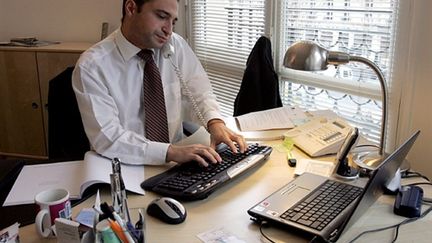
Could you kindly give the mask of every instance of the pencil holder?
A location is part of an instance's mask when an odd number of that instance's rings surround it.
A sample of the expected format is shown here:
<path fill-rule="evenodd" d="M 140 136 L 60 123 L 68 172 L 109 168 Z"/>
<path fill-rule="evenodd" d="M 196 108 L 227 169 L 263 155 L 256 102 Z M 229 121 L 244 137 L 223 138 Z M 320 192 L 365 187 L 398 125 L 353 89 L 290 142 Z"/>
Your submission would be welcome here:
<path fill-rule="evenodd" d="M 139 219 L 133 226 L 132 222 L 119 222 L 108 218 L 106 219 L 99 220 L 99 215 L 98 215 L 94 225 L 93 230 L 86 232 L 81 241 L 83 243 L 119 243 L 123 242 L 134 243 L 145 243 L 145 226 L 144 215 L 141 209 L 138 209 Z"/>

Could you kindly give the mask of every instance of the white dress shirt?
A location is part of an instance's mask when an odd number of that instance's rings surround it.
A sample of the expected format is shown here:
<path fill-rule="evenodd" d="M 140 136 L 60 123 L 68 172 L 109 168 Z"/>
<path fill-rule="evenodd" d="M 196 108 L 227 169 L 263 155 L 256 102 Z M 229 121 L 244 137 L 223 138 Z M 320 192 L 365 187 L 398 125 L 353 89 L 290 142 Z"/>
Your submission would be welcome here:
<path fill-rule="evenodd" d="M 134 164 L 160 164 L 165 163 L 166 155 L 169 144 L 151 141 L 145 138 L 143 97 L 150 94 L 143 92 L 144 61 L 136 55 L 141 50 L 128 41 L 118 29 L 109 36 L 83 53 L 77 63 L 72 77 L 73 85 L 85 130 L 92 147 L 97 153 L 110 158 L 118 157 L 123 163 Z M 173 61 L 178 67 L 192 94 L 206 122 L 215 118 L 222 118 L 216 98 L 212 91 L 209 79 L 196 56 L 185 40 L 173 32 L 170 42 L 174 47 L 175 53 L 172 57 Z M 154 49 L 154 59 L 160 70 L 164 91 L 167 114 L 170 142 L 173 143 L 183 138 L 183 130 L 182 121 L 188 121 L 199 122 L 186 95 L 182 91 L 179 79 L 169 59 L 163 57 L 160 49 Z"/>

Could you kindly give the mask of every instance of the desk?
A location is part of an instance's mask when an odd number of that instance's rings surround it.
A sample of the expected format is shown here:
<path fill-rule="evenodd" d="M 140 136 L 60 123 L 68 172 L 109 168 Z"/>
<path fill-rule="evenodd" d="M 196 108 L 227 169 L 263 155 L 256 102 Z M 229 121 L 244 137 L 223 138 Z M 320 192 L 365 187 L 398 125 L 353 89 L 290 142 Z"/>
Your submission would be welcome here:
<path fill-rule="evenodd" d="M 294 169 L 287 165 L 286 154 L 275 148 L 267 162 L 260 167 L 248 172 L 216 191 L 206 200 L 191 202 L 183 202 L 188 214 L 186 221 L 178 225 L 171 225 L 165 224 L 149 216 L 146 217 L 147 233 L 147 243 L 171 242 L 188 243 L 201 242 L 195 235 L 213 229 L 223 227 L 247 243 L 266 242 L 262 240 L 258 225 L 253 223 L 246 211 L 255 204 L 284 185 L 293 178 Z M 394 198 L 387 196 L 382 196 L 367 212 L 346 234 L 341 237 L 340 242 L 347 242 L 362 231 L 390 225 L 401 221 L 405 218 L 393 215 L 392 210 Z M 432 237 L 431 227 L 432 223 L 432 215 L 417 222 L 402 226 L 399 233 L 398 242 L 429 242 Z M 278 242 L 309 242 L 306 238 L 280 229 L 272 228 L 265 228 L 264 232 L 274 240 Z M 36 242 L 56 242 L 56 239 L 42 239 L 36 234 L 34 224 L 20 228 L 21 242 L 29 243 Z M 145 196 L 129 195 L 129 208 L 145 208 L 149 202 L 158 197 L 158 195 L 148 191 Z M 365 235 L 358 242 L 390 242 L 393 235 L 393 230 Z M 145 166 L 145 177 L 147 178 L 163 171 L 167 167 L 157 167 Z M 74 217 L 82 207 L 90 207 L 94 201 L 94 196 L 73 209 Z M 102 201 L 110 202 L 109 190 L 105 190 L 102 194 Z M 262 144 L 277 146 L 281 141 L 269 141 Z M 296 150 L 292 154 L 298 158 L 307 156 Z M 432 189 L 425 187 L 426 197 L 432 197 Z M 329 157 L 324 160 L 333 161 Z"/>

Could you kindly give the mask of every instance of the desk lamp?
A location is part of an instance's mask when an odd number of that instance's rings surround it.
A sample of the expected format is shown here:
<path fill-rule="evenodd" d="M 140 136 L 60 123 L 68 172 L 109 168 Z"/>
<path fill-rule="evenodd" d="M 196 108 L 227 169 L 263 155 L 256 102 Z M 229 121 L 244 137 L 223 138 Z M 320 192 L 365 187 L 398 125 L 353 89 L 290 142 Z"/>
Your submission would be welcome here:
<path fill-rule="evenodd" d="M 310 71 L 319 71 L 326 70 L 329 65 L 336 65 L 345 64 L 349 62 L 359 62 L 365 64 L 374 70 L 379 79 L 381 87 L 382 103 L 382 113 L 381 136 L 379 150 L 377 151 L 369 151 L 361 152 L 353 156 L 353 161 L 362 168 L 373 170 L 378 167 L 383 158 L 384 152 L 386 128 L 387 116 L 387 90 L 384 76 L 376 64 L 365 58 L 357 56 L 351 56 L 346 53 L 327 50 L 313 42 L 309 41 L 301 41 L 295 43 L 287 49 L 284 58 L 283 64 L 285 67 L 297 70 Z"/>

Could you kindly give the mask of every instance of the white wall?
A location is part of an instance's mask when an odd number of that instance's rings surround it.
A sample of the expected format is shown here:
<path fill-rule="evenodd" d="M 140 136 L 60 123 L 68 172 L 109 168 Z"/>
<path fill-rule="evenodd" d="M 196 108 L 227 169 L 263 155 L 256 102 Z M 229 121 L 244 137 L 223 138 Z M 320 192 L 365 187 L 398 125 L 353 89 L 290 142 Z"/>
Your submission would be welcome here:
<path fill-rule="evenodd" d="M 432 8 L 432 1 L 428 0 L 413 0 L 411 6 L 411 20 L 409 28 L 409 43 L 405 48 L 409 49 L 408 55 L 401 58 L 406 60 L 407 72 L 404 82 L 402 94 L 400 121 L 400 127 L 398 137 L 400 142 L 406 138 L 414 131 L 420 129 L 421 133 L 412 150 L 409 155 L 409 161 L 414 169 L 432 179 L 432 160 L 431 156 L 432 148 L 432 45 L 432 16 L 430 11 Z"/>
<path fill-rule="evenodd" d="M 27 36 L 36 37 L 41 40 L 70 41 L 68 42 L 79 41 L 95 42 L 100 39 L 101 31 L 101 26 L 103 22 L 108 22 L 110 26 L 110 32 L 119 26 L 120 22 L 122 0 L 38 0 L 34 1 L 24 0 L 0 0 L 0 41 L 7 41 L 14 37 L 20 37 Z"/>
<path fill-rule="evenodd" d="M 33 1 L 27 0 L 0 0 L 0 41 L 8 41 L 14 37 L 22 37 L 27 36 L 36 37 L 41 40 L 52 40 L 66 42 L 84 41 L 85 42 L 96 42 L 100 39 L 102 22 L 109 22 L 109 34 L 120 26 L 121 12 L 123 0 L 37 0 Z M 179 7 L 179 20 L 175 28 L 176 32 L 183 35 L 184 31 L 184 7 Z M 180 5 L 185 1 L 180 0 Z"/>

